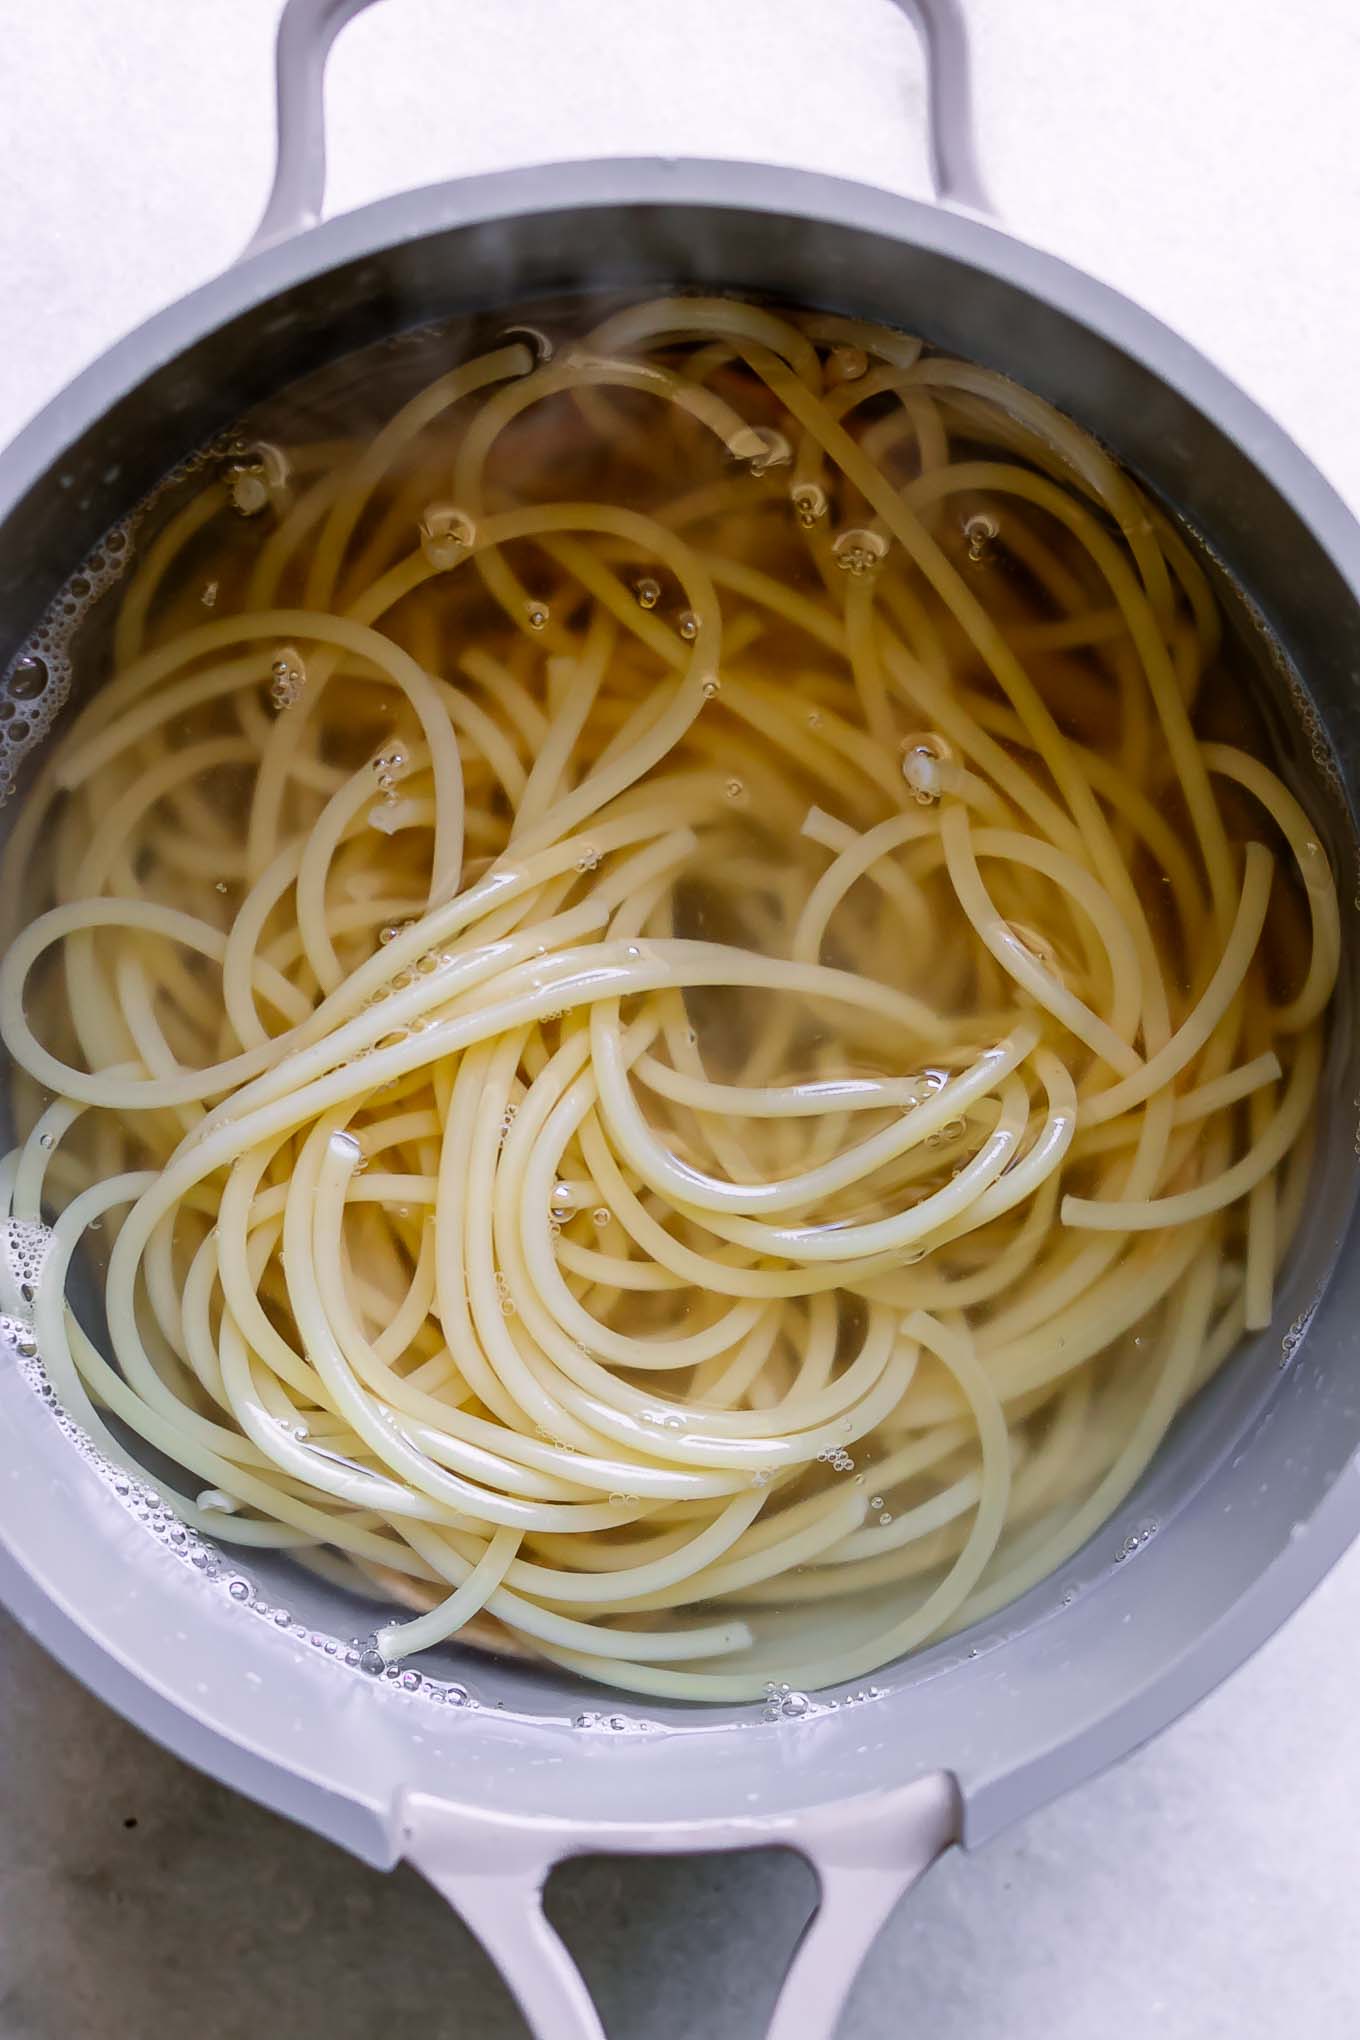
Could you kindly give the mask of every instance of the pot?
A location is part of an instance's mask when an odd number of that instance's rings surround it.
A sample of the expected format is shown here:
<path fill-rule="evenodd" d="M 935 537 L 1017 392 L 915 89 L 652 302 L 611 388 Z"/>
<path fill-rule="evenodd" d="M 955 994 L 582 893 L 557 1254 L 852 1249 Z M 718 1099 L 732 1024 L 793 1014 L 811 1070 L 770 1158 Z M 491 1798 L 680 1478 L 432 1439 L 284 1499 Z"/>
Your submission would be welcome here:
<path fill-rule="evenodd" d="M 1184 1414 L 1136 1491 L 1082 1553 L 998 1616 L 887 1669 L 871 1688 L 825 1694 L 793 1711 L 664 1707 L 599 1715 L 590 1689 L 528 1662 L 483 1662 L 445 1646 L 417 1691 L 348 1666 L 334 1644 L 365 1621 L 354 1597 L 270 1558 L 209 1580 L 143 1496 L 140 1514 L 17 1366 L 0 1370 L 0 1595 L 37 1638 L 111 1704 L 189 1761 L 383 1867 L 406 1857 L 434 1881 L 485 1943 L 541 2040 L 603 2040 L 588 1991 L 540 1909 L 547 1870 L 568 1855 L 792 1846 L 814 1864 L 823 1897 L 781 1991 L 770 2040 L 828 2037 L 863 1954 L 903 1891 L 953 1842 L 970 1847 L 1140 1744 L 1209 1690 L 1284 1621 L 1360 1528 L 1360 1337 L 1354 1295 L 1360 931 L 1347 925 L 1309 1222 L 1281 1281 L 1275 1327 L 1254 1337 Z M 1354 800 L 1360 763 L 1360 530 L 1286 435 L 1197 353 L 1128 300 L 984 221 L 968 126 L 966 48 L 952 3 L 917 0 L 929 61 L 933 162 L 940 203 L 926 205 L 824 177 L 729 162 L 589 161 L 439 185 L 318 225 L 324 178 L 321 79 L 331 39 L 366 0 L 290 0 L 280 25 L 278 176 L 257 237 L 238 266 L 150 321 L 79 377 L 0 459 L 0 665 L 11 656 L 91 546 L 180 458 L 290 378 L 399 328 L 591 287 L 637 294 L 694 285 L 816 305 L 920 332 L 937 345 L 1008 373 L 1089 427 L 1179 517 L 1273 657 L 1283 715 L 1303 724 L 1317 769 L 1306 797 L 1341 872 L 1355 870 Z"/>

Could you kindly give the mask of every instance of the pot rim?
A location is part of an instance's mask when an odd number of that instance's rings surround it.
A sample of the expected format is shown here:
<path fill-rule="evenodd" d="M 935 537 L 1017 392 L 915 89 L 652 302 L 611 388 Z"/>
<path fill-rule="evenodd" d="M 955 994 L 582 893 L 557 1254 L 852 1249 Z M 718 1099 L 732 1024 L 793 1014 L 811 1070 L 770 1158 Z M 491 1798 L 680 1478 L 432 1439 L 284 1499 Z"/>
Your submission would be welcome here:
<path fill-rule="evenodd" d="M 33 419 L 0 458 L 0 524 L 101 415 L 157 370 L 233 319 L 310 278 L 442 231 L 583 210 L 687 207 L 812 221 L 949 257 L 1051 305 L 1142 364 L 1234 442 L 1294 511 L 1360 606 L 1360 529 L 1337 493 L 1271 418 L 1184 339 L 1109 286 L 989 224 L 945 208 L 821 174 L 722 160 L 630 159 L 565 163 L 444 182 L 382 200 L 258 252 L 155 315 L 93 362 Z M 790 1756 L 766 1768 L 788 1774 L 773 1796 L 788 1807 L 826 1803 L 943 1768 L 957 1775 L 964 1799 L 964 1839 L 973 1841 L 1116 1759 L 1169 1723 L 1255 1650 L 1319 1581 L 1360 1529 L 1360 1480 L 1332 1473 L 1309 1517 L 1307 1536 L 1282 1547 L 1234 1598 L 1209 1603 L 1190 1647 L 1119 1658 L 1117 1699 L 1077 1678 L 1060 1732 L 1038 1711 L 1026 1752 L 986 1726 L 986 1710 L 1012 1705 L 1013 1653 L 1000 1648 L 926 1677 L 875 1706 L 775 1729 Z M 0 1595 L 43 1644 L 134 1721 L 198 1765 L 382 1862 L 395 1858 L 390 1789 L 402 1785 L 400 1735 L 362 1790 L 352 1783 L 353 1719 L 333 1741 L 289 1746 L 267 1713 L 235 1711 L 228 1729 L 164 1655 L 153 1671 L 104 1605 L 92 1609 L 75 1560 L 59 1569 L 44 1541 L 39 1471 L 21 1524 L 12 1489 L 0 1553 Z M 697 1733 L 605 1741 L 587 1759 L 601 1797 L 624 1827 L 657 1829 L 692 1790 L 694 1807 L 739 1809 L 753 1766 L 752 1723 L 727 1723 Z M 1062 1612 L 1063 1653 L 1079 1663 L 1083 1637 L 1107 1629 L 1112 1611 L 1092 1615 L 1092 1597 Z M 15 1398 L 22 1393 L 39 1421 L 47 1415 L 20 1383 L 3 1383 L 0 1404 L 18 1419 L 10 1437 L 35 1436 Z M 901 1710 L 911 1693 L 924 1732 L 903 1747 Z"/>

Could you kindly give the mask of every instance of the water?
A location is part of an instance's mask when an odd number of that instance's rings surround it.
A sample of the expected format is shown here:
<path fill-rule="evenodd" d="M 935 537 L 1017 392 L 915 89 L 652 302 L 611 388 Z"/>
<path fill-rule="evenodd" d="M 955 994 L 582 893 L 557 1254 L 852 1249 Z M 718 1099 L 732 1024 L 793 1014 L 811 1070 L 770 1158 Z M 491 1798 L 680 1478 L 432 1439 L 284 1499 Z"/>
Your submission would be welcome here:
<path fill-rule="evenodd" d="M 208 471 L 225 482 L 229 508 L 220 537 L 190 544 L 152 609 L 151 639 L 158 641 L 181 627 L 235 614 L 242 605 L 265 549 L 330 458 L 325 449 L 362 443 L 393 407 L 396 397 L 441 362 L 441 335 L 425 335 L 406 352 L 378 349 L 368 360 L 342 365 L 245 424 L 230 444 L 182 471 L 161 502 L 111 535 L 86 563 L 51 617 L 9 669 L 0 688 L 0 798 L 21 761 L 40 743 L 68 695 L 88 685 L 95 666 L 82 646 L 101 599 L 169 518 L 183 508 Z M 777 613 L 770 615 L 751 653 L 737 653 L 704 679 L 705 723 L 715 734 L 699 738 L 720 802 L 721 849 L 711 869 L 691 874 L 674 893 L 675 933 L 697 939 L 739 940 L 747 947 L 778 955 L 790 939 L 791 915 L 779 881 L 795 877 L 805 896 L 828 866 L 828 846 L 799 838 L 798 817 L 814 797 L 828 798 L 841 825 L 853 831 L 883 812 L 872 789 L 851 800 L 834 776 L 825 783 L 812 763 L 772 776 L 758 718 L 749 713 L 748 688 L 777 673 L 781 694 L 767 705 L 771 715 L 784 699 L 805 742 L 815 747 L 845 745 L 847 704 L 827 681 L 828 650 Z M 541 418 L 524 420 L 507 440 L 506 467 L 496 474 L 486 502 L 467 509 L 451 496 L 434 493 L 436 475 L 451 476 L 459 444 L 457 431 L 444 429 L 397 467 L 390 492 L 369 510 L 355 531 L 348 562 L 371 553 L 370 572 L 417 553 L 439 578 L 424 609 L 414 601 L 396 612 L 390 628 L 405 649 L 453 685 L 464 644 L 494 640 L 504 673 L 528 691 L 540 658 L 560 651 L 561 634 L 579 634 L 583 615 L 544 573 L 543 559 L 527 546 L 504 549 L 514 579 L 507 589 L 479 584 L 464 613 L 453 608 L 458 590 L 472 584 L 479 521 L 503 508 L 503 499 L 530 501 L 585 492 L 600 482 L 590 432 L 567 398 L 545 404 Z M 774 425 L 751 425 L 736 446 L 721 446 L 697 433 L 677 447 L 671 472 L 640 460 L 621 488 L 631 504 L 650 514 L 674 498 L 681 482 L 693 491 L 764 485 L 770 514 L 743 554 L 753 571 L 773 576 L 798 597 L 821 600 L 829 585 L 836 614 L 868 588 L 888 587 L 903 568 L 900 549 L 869 521 L 865 505 L 832 477 L 808 482 L 798 435 Z M 392 944 L 421 910 L 423 822 L 412 822 L 404 802 L 408 786 L 419 783 L 421 733 L 393 687 L 331 685 L 335 711 L 322 717 L 323 734 L 315 752 L 316 785 L 289 788 L 288 827 L 311 820 L 324 774 L 370 769 L 376 800 L 388 812 L 404 898 L 380 901 L 386 919 L 364 924 L 363 872 L 350 837 L 342 877 L 357 930 L 339 941 L 339 961 L 346 970 L 378 946 Z M 967 496 L 935 520 L 937 541 L 1012 630 L 1041 632 L 1053 623 L 1054 601 L 1025 550 L 1026 532 L 1003 508 L 975 507 Z M 962 1473 L 969 1457 L 966 1449 L 944 1454 L 939 1465 L 910 1472 L 894 1486 L 880 1472 L 900 1442 L 889 1434 L 849 1435 L 855 1426 L 846 1418 L 837 1425 L 844 1442 L 818 1453 L 807 1476 L 808 1488 L 865 1485 L 866 1527 L 883 1529 Z M 1027 653 L 1028 665 L 1064 733 L 1113 758 L 1118 742 L 1108 673 L 1091 647 L 1047 652 L 1040 648 Z M 755 1060 L 770 1009 L 761 993 L 732 995 L 720 988 L 703 989 L 685 1001 L 683 1038 L 716 1081 L 738 1082 Z M 836 1076 L 901 1078 L 905 1071 L 874 1045 L 803 1015 L 759 1081 L 789 1084 Z M 957 964 L 957 944 L 900 937 L 873 955 L 873 971 L 915 996 L 931 996 L 963 1018 L 982 1003 L 985 966 Z M 1228 651 L 1206 680 L 1199 714 L 1204 734 L 1269 754 L 1274 747 L 1273 725 L 1255 707 L 1242 646 L 1230 638 Z M 933 1189 L 952 1177 L 971 1129 L 966 1115 L 947 1117 L 927 1144 L 930 1167 L 917 1177 L 891 1176 L 834 1205 L 836 1223 L 853 1223 L 889 1208 L 893 1199 Z M 617 1254 L 625 1228 L 582 1169 L 578 1179 L 556 1181 L 547 1201 L 554 1242 Z M 957 749 L 921 703 L 921 730 L 895 735 L 885 772 L 906 782 L 925 814 L 949 788 L 943 768 L 958 764 Z M 641 573 L 625 547 L 616 561 L 621 586 L 647 618 L 647 628 L 668 628 L 683 645 L 692 645 L 704 627 L 701 612 L 686 607 L 674 575 Z M 312 712 L 310 665 L 317 673 L 325 663 L 309 646 L 289 643 L 265 647 L 258 704 L 282 717 L 301 702 Z M 867 955 L 877 910 L 870 883 L 859 880 L 836 909 L 818 953 L 831 966 L 856 965 Z M 40 1241 L 21 1233 L 6 1236 L 11 1343 L 24 1359 L 34 1357 L 29 1311 L 41 1276 Z M 668 1335 L 709 1319 L 707 1298 L 662 1291 L 613 1303 L 617 1323 L 639 1326 L 648 1337 Z M 210 783 L 185 790 L 200 806 L 226 860 L 237 855 L 244 777 L 229 770 Z M 1097 1407 L 1109 1415 L 1162 1334 L 1161 1320 L 1153 1316 L 1147 1329 L 1111 1346 L 1096 1395 Z M 1004 925 L 1044 968 L 1063 979 L 1081 967 L 1080 944 L 1072 928 L 1061 961 L 1047 935 L 1024 919 L 1006 918 Z M 782 1123 L 770 1146 L 772 1173 L 792 1173 L 816 1151 L 820 1118 Z M 185 743 L 236 734 L 242 725 L 237 710 L 219 701 L 188 712 L 177 738 Z M 525 768 L 532 763 L 528 746 L 489 679 L 465 676 L 468 697 L 494 717 Z M 848 1366 L 863 1328 L 862 1304 L 849 1295 L 837 1298 L 832 1380 Z M 509 809 L 503 785 L 488 771 L 482 840 L 469 846 L 476 860 L 493 856 Z M 204 879 L 213 925 L 226 928 L 242 895 L 244 875 L 233 864 L 230 875 Z M 862 348 L 835 348 L 827 372 L 832 383 L 857 383 L 868 369 Z M 1054 1412 L 1044 1406 L 1018 1426 L 1025 1454 L 1040 1451 Z M 1139 869 L 1137 880 L 1158 934 L 1170 927 L 1168 911 L 1149 873 Z M 766 1378 L 774 1381 L 792 1365 L 809 1326 L 801 1316 Z M 965 662 L 968 686 L 998 715 L 996 692 L 947 635 L 947 648 Z M 546 328 L 513 328 L 514 337 L 528 337 L 537 359 L 548 359 L 561 337 Z M 930 925 L 939 930 L 943 893 L 936 869 L 921 879 Z M 280 1629 L 294 1626 L 287 1611 L 237 1593 L 234 1580 L 227 1591 Z M 1181 991 L 1194 980 L 1195 958 L 1177 953 L 1168 961 L 1168 979 Z M 594 879 L 607 855 L 587 842 L 574 863 L 579 878 Z M 181 1029 L 171 1046 L 186 1057 L 193 1050 L 192 1024 L 177 1008 L 166 1026 Z M 1272 923 L 1276 977 L 1287 973 L 1291 934 Z M 1320 774 L 1328 767 L 1320 730 L 1306 723 L 1303 742 Z M 408 991 L 420 973 L 414 964 L 374 992 L 375 999 Z M 796 1689 L 780 1696 L 778 1719 L 802 1718 L 807 1695 Z M 1294 1354 L 1307 1326 L 1301 1316 L 1278 1342 L 1282 1362 Z M 301 599 L 303 574 L 297 562 L 283 578 L 280 593 L 290 603 Z M 660 684 L 660 677 L 626 638 L 640 686 Z M 724 509 L 704 539 L 717 559 L 724 557 Z M 206 1490 L 199 1506 L 228 1514 L 236 1505 L 222 1491 Z M 504 1275 L 495 1284 L 500 1310 L 508 1321 L 518 1315 Z M 928 1358 L 921 1363 L 919 1385 L 939 1393 L 943 1376 Z M 202 1571 L 215 1564 L 198 1539 L 185 1538 L 190 1560 Z M 627 396 L 610 400 L 630 427 L 645 407 Z M 784 1490 L 781 1480 L 762 1467 L 751 1478 L 773 1498 Z M 856 1125 L 866 1137 L 888 1123 L 889 1113 L 869 1112 Z M 721 381 L 728 398 L 745 396 L 739 370 L 730 370 Z M 932 1084 L 943 1086 L 959 1075 L 955 1064 L 946 1061 L 932 1071 Z M 607 1497 L 622 1511 L 638 1503 L 630 1488 L 617 1487 Z M 1274 915 L 1282 924 L 1292 897 L 1285 873 Z M 1121 1563 L 1147 1540 L 1139 1529 L 1120 1543 Z M 792 1602 L 789 1610 L 770 1604 L 770 1623 L 802 1620 Z M 499 1121 L 503 1141 L 515 1124 L 517 1105 L 512 1100 Z M 411 1030 L 400 1028 L 379 1039 L 378 1048 L 410 1039 Z M 1174 794 L 1165 806 L 1179 832 L 1186 832 Z M 411 1222 L 413 1207 L 393 1203 L 393 1219 Z M 870 421 L 881 424 L 890 407 L 877 399 Z M 360 1669 L 389 1683 L 381 1662 L 376 1674 L 360 1653 Z M 144 1514 L 155 1508 L 149 1490 L 135 1497 Z M 402 1691 L 416 1691 L 403 1672 L 391 1682 Z M 187 896 L 194 873 L 173 878 Z M 341 577 L 336 604 L 353 594 Z M 1004 745 L 1020 747 L 998 719 Z M 1234 809 L 1232 824 L 1239 833 L 1249 825 Z M 418 488 L 427 454 L 430 487 Z M 964 1256 L 963 1273 L 971 1279 L 979 1269 Z M 929 619 L 937 630 L 946 627 L 937 607 Z M 898 1264 L 902 1271 L 916 1265 L 910 1252 Z M 864 736 L 863 720 L 851 723 L 853 736 Z M 171 1539 L 177 1526 L 169 1522 L 158 1526 Z M 899 725 L 906 719 L 901 704 L 893 703 Z M 38 882 L 45 882 L 47 866 L 40 857 Z M 740 607 L 720 592 L 726 611 Z M 521 589 L 550 588 L 549 596 Z"/>

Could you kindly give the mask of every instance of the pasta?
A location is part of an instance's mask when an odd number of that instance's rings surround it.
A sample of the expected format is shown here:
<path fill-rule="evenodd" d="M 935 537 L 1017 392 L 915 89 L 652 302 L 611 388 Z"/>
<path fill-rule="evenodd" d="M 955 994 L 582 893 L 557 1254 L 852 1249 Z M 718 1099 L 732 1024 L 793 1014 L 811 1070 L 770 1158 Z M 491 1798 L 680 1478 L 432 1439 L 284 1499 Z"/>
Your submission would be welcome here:
<path fill-rule="evenodd" d="M 1132 1490 L 1176 1414 L 1246 1333 L 1270 1325 L 1276 1272 L 1300 1217 L 1340 933 L 1333 874 L 1310 817 L 1262 753 L 1206 577 L 1166 515 L 1075 425 L 1001 377 L 856 321 L 688 296 L 625 307 L 558 345 L 518 328 L 390 409 L 377 429 L 234 445 L 136 551 L 112 634 L 112 670 L 51 747 L 7 849 L 0 1015 L 23 1137 L 3 1172 L 11 1222 L 50 1229 L 32 1295 L 0 1268 L 0 1306 L 29 1314 L 48 1377 L 69 1413 L 120 1463 L 142 1442 L 183 1470 L 167 1499 L 188 1526 L 246 1547 L 283 1549 L 395 1604 L 372 1644 L 380 1665 L 459 1636 L 645 1695 L 730 1701 L 855 1678 L 1006 1603 L 1075 1552 Z M 67 1278 L 94 1251 L 105 1323 L 81 1322 Z"/>

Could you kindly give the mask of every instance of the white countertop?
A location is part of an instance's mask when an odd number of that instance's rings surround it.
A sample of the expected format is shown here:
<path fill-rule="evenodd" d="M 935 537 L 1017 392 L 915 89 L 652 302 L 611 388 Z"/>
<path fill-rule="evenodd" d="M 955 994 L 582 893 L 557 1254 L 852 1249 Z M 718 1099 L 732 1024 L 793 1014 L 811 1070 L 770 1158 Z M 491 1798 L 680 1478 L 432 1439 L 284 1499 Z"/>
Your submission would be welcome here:
<path fill-rule="evenodd" d="M 1359 2031 L 1360 1551 L 1237 1679 L 1149 1749 L 971 1858 L 950 1860 L 905 1906 L 868 1962 L 842 2040 L 1084 2039 L 1116 2029 L 1128 2040 L 1352 2040 Z M 982 163 L 1007 224 L 1122 287 L 1192 338 L 1281 420 L 1353 504 L 1360 508 L 1360 13 L 1351 0 L 1140 0 L 965 0 L 974 31 Z M 263 2030 L 361 2040 L 391 2028 L 480 2040 L 522 2033 L 471 1941 L 409 1877 L 385 1880 L 199 1780 L 108 1716 L 7 1627 L 0 1656 L 0 2040 L 254 2040 Z M 440 176 L 585 154 L 706 154 L 762 158 L 922 191 L 921 74 L 912 36 L 885 0 L 392 0 L 348 29 L 331 65 L 332 199 L 336 209 Z M 0 375 L 0 440 L 136 320 L 227 264 L 254 226 L 271 165 L 271 42 L 278 0 L 187 6 L 184 0 L 0 0 L 0 271 L 7 297 Z M 744 1863 L 578 1867 L 565 1880 L 561 1914 L 621 2040 L 745 2040 L 807 1898 L 800 1871 L 768 1857 Z"/>

